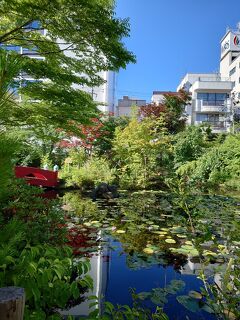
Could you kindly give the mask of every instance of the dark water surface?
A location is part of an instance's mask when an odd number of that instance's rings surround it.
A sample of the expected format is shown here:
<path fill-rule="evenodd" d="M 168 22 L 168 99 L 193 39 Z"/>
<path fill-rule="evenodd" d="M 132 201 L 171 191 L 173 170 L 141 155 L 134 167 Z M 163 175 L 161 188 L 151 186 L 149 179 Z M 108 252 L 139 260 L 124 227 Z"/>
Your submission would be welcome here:
<path fill-rule="evenodd" d="M 234 204 L 225 203 L 225 198 L 205 200 L 193 210 L 199 210 L 197 218 L 193 223 L 195 229 L 193 234 L 187 215 L 177 207 L 176 210 L 166 197 L 159 197 L 154 194 L 144 193 L 121 199 L 114 203 L 106 203 L 102 201 L 95 203 L 76 194 L 67 194 L 64 200 L 66 205 L 72 208 L 74 222 L 79 228 L 79 233 L 84 236 L 79 248 L 79 252 L 89 257 L 91 265 L 90 275 L 94 281 L 94 290 L 85 296 L 95 295 L 103 301 L 108 301 L 114 304 L 127 305 L 132 306 L 133 301 L 131 293 L 151 292 L 155 288 L 168 288 L 172 280 L 180 280 L 184 282 L 184 286 L 176 293 L 170 292 L 167 296 L 164 305 L 158 303 L 149 297 L 140 301 L 141 305 L 155 312 L 157 305 L 162 306 L 164 311 L 168 316 L 170 320 L 212 320 L 217 318 L 213 315 L 201 309 L 206 299 L 196 301 L 198 307 L 196 312 L 192 312 L 177 301 L 177 296 L 188 296 L 190 291 L 199 292 L 203 284 L 198 275 L 203 271 L 207 278 L 221 286 L 220 274 L 216 268 L 225 269 L 226 265 L 225 258 L 215 250 L 219 244 L 223 246 L 232 239 L 228 238 L 230 229 L 233 235 L 235 231 L 233 215 L 236 209 Z M 90 313 L 87 301 L 63 313 L 81 317 L 85 317 Z M 198 257 L 197 251 L 201 252 L 201 258 Z"/>
<path fill-rule="evenodd" d="M 176 271 L 173 266 L 169 266 L 165 267 L 160 264 L 156 264 L 144 267 L 143 266 L 135 269 L 128 267 L 127 254 L 121 254 L 122 252 L 121 243 L 112 241 L 112 244 L 117 247 L 115 251 L 111 251 L 110 255 L 109 270 L 105 296 L 105 299 L 115 304 L 124 304 L 131 305 L 132 302 L 131 295 L 128 288 L 135 288 L 137 292 L 147 291 L 151 291 L 151 289 L 157 287 L 164 288 L 172 279 L 183 280 L 185 283 L 185 287 L 180 293 L 183 295 L 187 295 L 190 290 L 194 290 L 198 291 L 201 286 L 203 286 L 202 281 L 198 279 L 188 265 L 180 271 Z M 215 319 L 215 316 L 212 315 L 203 311 L 195 313 L 189 311 L 176 301 L 176 295 L 168 295 L 168 302 L 164 307 L 164 311 L 166 312 L 170 319 L 179 320 L 186 319 L 187 314 L 190 320 L 206 319 Z M 156 306 L 152 303 L 149 300 L 145 305 L 154 311 Z"/>

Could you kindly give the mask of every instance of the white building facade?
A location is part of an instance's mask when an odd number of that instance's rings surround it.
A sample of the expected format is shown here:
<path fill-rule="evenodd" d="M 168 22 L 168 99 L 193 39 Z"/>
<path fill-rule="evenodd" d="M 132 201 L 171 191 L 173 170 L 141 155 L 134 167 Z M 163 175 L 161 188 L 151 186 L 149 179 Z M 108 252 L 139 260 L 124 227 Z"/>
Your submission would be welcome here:
<path fill-rule="evenodd" d="M 192 103 L 186 107 L 186 112 L 188 116 L 187 123 L 193 125 L 203 124 L 211 127 L 213 132 L 223 132 L 230 131 L 233 123 L 234 114 L 238 114 L 238 109 L 240 105 L 240 29 L 234 31 L 228 29 L 221 41 L 221 48 L 220 71 L 219 73 L 197 73 L 199 74 L 187 73 L 178 86 L 177 90 L 184 89 L 190 93 L 192 97 Z"/>
<path fill-rule="evenodd" d="M 187 74 L 181 82 L 177 89 L 184 89 L 190 93 L 192 97 L 191 104 L 186 106 L 187 122 L 190 125 L 203 125 L 210 126 L 213 132 L 224 132 L 229 130 L 231 125 L 231 112 L 232 108 L 231 97 L 231 93 L 233 85 L 230 80 L 223 78 L 218 74 Z"/>

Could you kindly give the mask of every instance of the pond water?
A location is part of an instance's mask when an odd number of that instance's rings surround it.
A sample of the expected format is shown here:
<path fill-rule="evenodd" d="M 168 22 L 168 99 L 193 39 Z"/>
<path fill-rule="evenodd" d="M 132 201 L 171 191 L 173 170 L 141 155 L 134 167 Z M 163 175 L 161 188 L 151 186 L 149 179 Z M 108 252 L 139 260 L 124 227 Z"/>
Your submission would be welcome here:
<path fill-rule="evenodd" d="M 115 201 L 101 201 L 93 202 L 77 193 L 69 193 L 64 195 L 63 199 L 65 208 L 69 215 L 68 227 L 71 235 L 70 242 L 77 257 L 84 255 L 90 259 L 91 267 L 90 275 L 94 282 L 94 290 L 84 296 L 96 295 L 102 302 L 108 301 L 114 304 L 133 306 L 133 296 L 142 306 L 154 312 L 157 306 L 161 307 L 171 320 L 196 319 L 212 320 L 217 318 L 210 311 L 206 298 L 200 292 L 204 285 L 199 276 L 204 274 L 210 283 L 215 282 L 221 287 L 221 272 L 226 269 L 229 249 L 232 245 L 238 246 L 239 218 L 238 202 L 230 197 L 220 196 L 189 196 L 184 198 L 163 193 L 149 192 L 138 192 L 129 195 L 123 194 L 121 198 Z M 81 304 L 62 313 L 66 315 L 70 314 L 80 318 L 88 315 L 90 311 L 87 300 Z"/>

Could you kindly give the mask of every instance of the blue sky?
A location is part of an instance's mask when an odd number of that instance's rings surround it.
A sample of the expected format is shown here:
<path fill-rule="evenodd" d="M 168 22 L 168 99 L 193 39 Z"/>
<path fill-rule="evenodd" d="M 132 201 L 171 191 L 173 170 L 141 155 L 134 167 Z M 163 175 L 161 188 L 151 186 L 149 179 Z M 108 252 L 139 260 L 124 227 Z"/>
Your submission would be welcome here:
<path fill-rule="evenodd" d="M 153 90 L 166 90 L 175 91 L 177 86 L 181 79 L 187 72 L 200 73 L 218 71 L 219 67 L 220 50 L 220 46 L 219 42 L 225 33 L 227 27 L 236 28 L 236 24 L 240 21 L 240 0 L 117 0 L 117 5 L 116 12 L 117 16 L 122 18 L 129 17 L 131 26 L 130 37 L 123 40 L 128 49 L 133 52 L 137 57 L 137 63 L 129 65 L 126 70 L 121 70 L 118 75 L 117 80 L 117 98 L 126 95 L 150 100 L 151 95 Z"/>

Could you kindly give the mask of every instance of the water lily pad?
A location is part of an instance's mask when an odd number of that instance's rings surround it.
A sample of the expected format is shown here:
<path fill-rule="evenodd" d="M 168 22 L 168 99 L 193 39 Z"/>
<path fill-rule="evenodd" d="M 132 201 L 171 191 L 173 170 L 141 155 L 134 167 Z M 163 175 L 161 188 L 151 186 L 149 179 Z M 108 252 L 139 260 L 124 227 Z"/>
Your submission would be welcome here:
<path fill-rule="evenodd" d="M 115 233 L 122 234 L 127 232 L 124 230 L 119 230 L 121 229 L 115 231 L 117 232 Z"/>
<path fill-rule="evenodd" d="M 178 248 L 171 248 L 169 249 L 173 252 L 179 253 L 185 255 L 189 255 L 193 257 L 195 257 L 199 256 L 199 253 L 197 249 L 192 246 L 185 246 L 183 245 L 182 247 Z"/>
<path fill-rule="evenodd" d="M 190 241 L 185 241 L 186 246 L 187 245 L 191 245 L 192 247 L 193 243 Z"/>
<path fill-rule="evenodd" d="M 165 242 L 173 244 L 174 243 L 175 243 L 177 242 L 173 239 L 167 238 L 169 239 L 165 239 Z"/>
<path fill-rule="evenodd" d="M 155 251 L 151 248 L 147 247 L 143 249 L 143 252 L 149 254 L 153 254 L 154 252 Z"/>
<path fill-rule="evenodd" d="M 199 306 L 198 301 L 188 296 L 178 296 L 177 299 L 177 301 L 181 304 L 187 309 L 193 312 L 197 312 L 200 311 L 200 307 Z"/>
<path fill-rule="evenodd" d="M 171 228 L 171 232 L 173 233 L 177 233 L 177 234 L 186 232 L 186 229 L 180 226 L 174 226 Z"/>
<path fill-rule="evenodd" d="M 181 280 L 179 280 L 173 279 L 175 280 L 171 280 L 170 284 L 166 287 L 165 291 L 171 294 L 175 294 L 179 291 L 182 290 L 185 286 L 185 282 Z"/>
<path fill-rule="evenodd" d="M 152 225 L 155 223 L 151 221 L 146 221 L 147 224 Z"/>
<path fill-rule="evenodd" d="M 177 234 L 176 236 L 179 238 L 187 238 L 187 236 L 183 234 Z"/>
<path fill-rule="evenodd" d="M 204 250 L 203 255 L 204 256 L 210 256 L 214 257 L 218 256 L 218 254 L 212 251 L 208 250 Z"/>
<path fill-rule="evenodd" d="M 193 290 L 188 293 L 188 294 L 191 298 L 198 299 L 198 300 L 202 299 L 203 295 L 202 297 L 202 294 L 196 291 Z"/>

